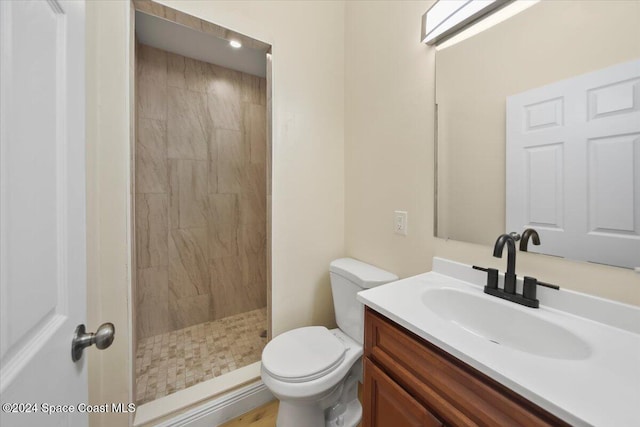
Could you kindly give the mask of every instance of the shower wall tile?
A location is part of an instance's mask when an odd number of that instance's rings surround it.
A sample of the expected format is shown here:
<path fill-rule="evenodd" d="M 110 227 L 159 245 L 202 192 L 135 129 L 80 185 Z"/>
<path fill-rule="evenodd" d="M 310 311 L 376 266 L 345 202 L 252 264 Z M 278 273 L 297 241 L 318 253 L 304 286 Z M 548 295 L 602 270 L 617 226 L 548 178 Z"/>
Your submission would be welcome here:
<path fill-rule="evenodd" d="M 136 308 L 137 338 L 141 339 L 162 333 L 168 330 L 169 326 L 168 317 L 168 276 L 166 267 L 153 267 L 151 268 L 138 268 L 137 272 L 136 291 Z"/>
<path fill-rule="evenodd" d="M 211 222 L 223 224 L 232 227 L 237 227 L 239 214 L 238 199 L 237 194 L 211 194 L 209 197 L 209 219 Z"/>
<path fill-rule="evenodd" d="M 208 160 L 208 137 L 210 129 L 210 119 L 207 113 L 207 102 L 205 94 L 174 87 L 169 87 L 168 91 L 167 114 L 167 137 L 168 157 L 174 159 L 187 159 Z"/>
<path fill-rule="evenodd" d="M 196 160 L 180 160 L 172 159 L 168 161 L 170 165 L 169 171 L 170 183 L 170 223 L 171 229 L 197 227 L 206 227 L 207 223 L 207 191 L 208 179 L 207 177 L 209 162 Z"/>
<path fill-rule="evenodd" d="M 209 197 L 209 209 L 208 224 L 209 242 L 210 246 L 209 251 L 209 259 L 232 256 L 238 256 L 238 221 L 239 215 L 238 196 L 235 194 L 211 194 Z"/>
<path fill-rule="evenodd" d="M 222 129 L 216 129 L 217 155 L 218 164 L 217 165 L 217 180 L 218 192 L 223 193 L 239 193 L 242 189 L 245 159 L 244 150 L 244 143 L 242 133 L 237 131 Z"/>
<path fill-rule="evenodd" d="M 137 100 L 136 105 L 138 118 L 144 118 L 160 120 L 165 120 L 167 116 L 167 55 L 164 51 L 140 44 L 137 51 L 139 56 L 136 66 L 136 70 L 137 82 L 136 80 Z"/>
<path fill-rule="evenodd" d="M 205 20 L 201 20 L 201 25 L 202 31 L 206 33 L 215 37 L 222 38 L 229 38 L 229 31 L 225 28 L 212 23 Z"/>
<path fill-rule="evenodd" d="M 242 101 L 246 103 L 250 103 L 259 104 L 261 99 L 260 92 L 260 83 L 263 79 L 259 77 L 244 73 L 242 75 Z"/>
<path fill-rule="evenodd" d="M 137 123 L 136 158 L 136 180 L 135 184 L 137 193 L 166 193 L 168 184 L 167 173 L 167 153 L 165 121 L 140 118 Z"/>
<path fill-rule="evenodd" d="M 258 163 L 254 164 L 249 164 L 244 167 L 243 174 L 243 181 L 242 192 L 240 196 L 240 220 L 243 225 L 253 223 L 265 221 L 266 203 L 266 172 L 264 163 Z"/>
<path fill-rule="evenodd" d="M 266 174 L 267 194 L 269 197 L 272 193 L 272 182 L 271 178 L 272 174 L 272 129 L 271 125 L 272 121 L 272 113 L 271 104 L 269 103 L 266 108 Z"/>
<path fill-rule="evenodd" d="M 184 328 L 189 326 L 206 322 L 210 320 L 210 296 L 207 294 L 169 300 L 169 321 L 172 327 L 172 330 Z"/>
<path fill-rule="evenodd" d="M 208 192 L 211 194 L 217 194 L 218 190 L 218 177 L 217 173 L 218 169 L 218 164 L 217 159 L 209 161 L 208 166 Z"/>
<path fill-rule="evenodd" d="M 186 76 L 186 72 L 185 57 L 180 55 L 167 52 L 167 85 L 170 87 L 174 87 L 182 89 L 187 89 Z"/>
<path fill-rule="evenodd" d="M 165 7 L 156 2 L 152 0 L 134 0 L 134 5 L 136 9 L 144 12 L 151 15 L 164 17 L 165 13 Z"/>
<path fill-rule="evenodd" d="M 169 240 L 169 281 L 170 301 L 190 296 L 201 295 L 207 295 L 209 291 L 208 245 L 206 228 L 192 228 L 190 229 L 183 229 L 171 230 Z"/>
<path fill-rule="evenodd" d="M 264 163 L 266 160 L 266 112 L 264 106 L 256 104 L 245 104 L 244 125 L 244 133 L 247 145 L 249 149 L 249 154 L 251 163 Z"/>
<path fill-rule="evenodd" d="M 137 268 L 159 267 L 168 265 L 168 244 L 167 240 L 168 224 L 167 216 L 168 210 L 168 196 L 165 194 L 138 194 L 135 201 L 136 249 L 137 256 L 136 260 Z"/>
<path fill-rule="evenodd" d="M 238 252 L 239 242 L 238 229 L 235 227 L 229 227 L 225 225 L 212 222 L 208 229 L 209 242 L 210 246 L 210 259 L 213 258 L 231 256 L 237 256 Z"/>
<path fill-rule="evenodd" d="M 214 128 L 212 128 L 209 135 L 208 146 L 208 156 L 209 161 L 208 180 L 208 193 L 213 194 L 218 193 L 218 145 L 217 141 L 216 132 Z"/>
<path fill-rule="evenodd" d="M 208 76 L 210 69 L 207 63 L 182 56 L 176 54 L 168 53 L 167 59 L 168 61 L 168 86 L 191 90 L 202 93 L 206 93 L 208 85 Z"/>
<path fill-rule="evenodd" d="M 222 67 L 213 64 L 209 64 L 209 76 L 207 88 L 207 92 L 217 98 L 231 100 L 240 102 L 242 94 L 241 86 L 242 84 L 242 73 L 237 71 Z"/>
<path fill-rule="evenodd" d="M 210 264 L 211 284 L 210 288 L 211 292 L 212 316 L 213 319 L 219 319 L 248 310 L 245 308 L 252 305 L 248 303 L 249 297 L 245 291 L 243 284 L 242 263 L 240 257 L 235 256 L 211 259 Z"/>
<path fill-rule="evenodd" d="M 217 129 L 226 129 L 239 131 L 242 127 L 241 114 L 241 102 L 236 98 L 224 98 L 209 94 L 208 97 L 208 107 L 212 124 Z"/>
<path fill-rule="evenodd" d="M 242 243 L 243 247 L 242 256 L 242 261 L 243 283 L 247 287 L 253 290 L 252 294 L 257 297 L 261 297 L 265 294 L 259 291 L 265 289 L 266 277 L 266 224 L 264 221 L 260 223 L 244 224 L 242 228 Z M 266 299 L 261 300 L 266 304 Z"/>
<path fill-rule="evenodd" d="M 202 29 L 202 24 L 204 21 L 191 15 L 184 13 L 168 7 L 164 7 L 164 17 L 168 20 L 182 25 L 199 31 Z"/>
<path fill-rule="evenodd" d="M 268 95 L 267 88 L 267 81 L 265 78 L 261 78 L 260 80 L 259 95 L 259 102 L 257 102 L 261 105 L 266 106 L 267 102 Z"/>
<path fill-rule="evenodd" d="M 165 332 L 263 307 L 267 304 L 267 170 L 270 166 L 267 129 L 266 80 L 232 70 L 140 45 L 137 70 L 136 207 L 136 253 L 138 266 L 137 331 L 140 337 Z"/>

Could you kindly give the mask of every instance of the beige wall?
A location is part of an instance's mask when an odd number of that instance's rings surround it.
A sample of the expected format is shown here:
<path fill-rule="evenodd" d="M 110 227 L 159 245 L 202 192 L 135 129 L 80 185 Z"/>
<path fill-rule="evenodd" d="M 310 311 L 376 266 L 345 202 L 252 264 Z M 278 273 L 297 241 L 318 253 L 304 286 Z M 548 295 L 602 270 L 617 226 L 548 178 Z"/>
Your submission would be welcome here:
<path fill-rule="evenodd" d="M 420 17 L 432 2 L 427 0 L 418 2 L 392 1 L 348 2 L 346 7 L 345 34 L 346 70 L 345 83 L 345 114 L 346 120 L 345 161 L 346 222 L 345 243 L 348 255 L 382 266 L 404 277 L 431 270 L 431 256 L 440 256 L 471 264 L 505 268 L 506 261 L 491 257 L 491 247 L 433 238 L 433 169 L 434 127 L 433 113 L 434 93 L 434 49 L 419 44 Z M 534 254 L 518 254 L 518 273 L 531 275 L 567 288 L 633 304 L 640 305 L 640 276 L 627 269 L 573 262 Z M 399 209 L 407 210 L 409 215 L 409 235 L 405 237 L 393 234 L 392 213 Z"/>
<path fill-rule="evenodd" d="M 543 1 L 481 33 L 436 53 L 436 94 L 438 106 L 439 173 L 438 236 L 445 238 L 488 245 L 505 229 L 505 98 L 514 94 L 606 67 L 640 58 L 640 1 Z M 483 225 L 478 227 L 478 217 Z"/>
<path fill-rule="evenodd" d="M 136 328 L 138 340 L 259 308 L 266 307 L 266 79 L 232 70 L 139 44 L 136 49 L 136 83 L 137 87 L 135 169 L 135 221 L 137 278 L 136 283 Z"/>
<path fill-rule="evenodd" d="M 419 42 L 420 30 L 420 17 L 428 8 L 430 1 L 355 1 L 346 3 L 345 34 L 345 106 L 346 128 L 345 138 L 346 226 L 345 240 L 347 255 L 375 264 L 402 276 L 412 275 L 430 270 L 433 243 L 432 232 L 433 210 L 433 119 L 434 55 L 432 49 Z M 393 210 L 408 210 L 408 236 L 393 234 Z"/>

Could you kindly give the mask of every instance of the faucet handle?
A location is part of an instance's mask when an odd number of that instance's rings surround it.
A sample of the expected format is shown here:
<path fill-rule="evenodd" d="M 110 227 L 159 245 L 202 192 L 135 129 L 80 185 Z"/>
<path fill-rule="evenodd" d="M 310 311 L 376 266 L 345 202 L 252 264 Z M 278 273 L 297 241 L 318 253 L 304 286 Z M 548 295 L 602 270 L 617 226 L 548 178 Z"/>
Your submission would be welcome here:
<path fill-rule="evenodd" d="M 487 269 L 487 283 L 486 288 L 497 289 L 498 287 L 498 269 L 488 268 Z"/>
<path fill-rule="evenodd" d="M 522 296 L 527 299 L 532 300 L 537 300 L 537 286 L 539 283 L 536 278 L 527 276 L 525 276 L 523 286 L 523 292 Z"/>
<path fill-rule="evenodd" d="M 498 288 L 498 269 L 480 267 L 475 265 L 471 268 L 482 271 L 487 272 L 487 283 L 485 287 L 485 288 L 496 289 Z"/>

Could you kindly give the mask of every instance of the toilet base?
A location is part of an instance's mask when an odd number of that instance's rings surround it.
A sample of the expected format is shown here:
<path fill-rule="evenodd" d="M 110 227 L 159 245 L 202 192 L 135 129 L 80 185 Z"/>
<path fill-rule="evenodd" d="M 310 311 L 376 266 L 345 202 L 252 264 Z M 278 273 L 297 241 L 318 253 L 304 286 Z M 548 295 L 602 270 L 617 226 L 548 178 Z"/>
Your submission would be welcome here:
<path fill-rule="evenodd" d="M 280 403 L 276 425 L 278 427 L 356 427 L 362 417 L 362 407 L 358 397 L 358 382 L 362 369 L 361 360 L 358 360 L 352 367 L 348 375 L 342 383 L 323 398 L 316 401 L 302 402 L 298 400 L 293 401 L 281 400 Z"/>
<path fill-rule="evenodd" d="M 346 412 L 330 419 L 325 419 L 325 413 L 327 412 L 317 405 L 309 405 L 291 404 L 286 402 L 280 402 L 276 425 L 278 427 L 356 427 L 362 418 L 362 406 L 357 398 L 347 404 Z"/>
<path fill-rule="evenodd" d="M 347 409 L 344 414 L 342 414 L 335 418 L 330 420 L 326 420 L 325 425 L 327 427 L 356 427 L 360 422 L 362 418 L 362 406 L 357 399 L 347 404 Z"/>
<path fill-rule="evenodd" d="M 324 416 L 324 411 L 319 405 L 312 403 L 303 405 L 298 402 L 296 405 L 285 401 L 280 401 L 277 418 L 276 427 L 287 427 L 302 426 L 302 425 L 310 427 L 325 427 Z"/>

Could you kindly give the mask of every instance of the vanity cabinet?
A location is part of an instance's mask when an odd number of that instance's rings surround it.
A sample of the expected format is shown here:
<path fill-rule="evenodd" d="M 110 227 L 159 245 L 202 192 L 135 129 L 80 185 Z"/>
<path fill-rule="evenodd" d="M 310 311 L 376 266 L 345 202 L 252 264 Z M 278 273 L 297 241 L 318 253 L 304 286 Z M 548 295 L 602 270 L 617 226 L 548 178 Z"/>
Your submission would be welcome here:
<path fill-rule="evenodd" d="M 364 387 L 363 427 L 443 426 L 569 426 L 565 422 L 463 362 L 393 322 L 366 306 L 365 311 Z"/>

